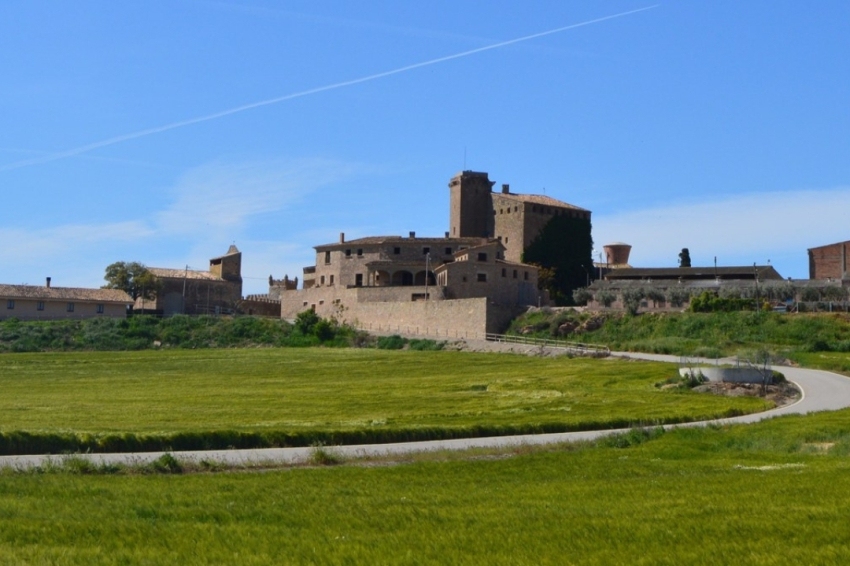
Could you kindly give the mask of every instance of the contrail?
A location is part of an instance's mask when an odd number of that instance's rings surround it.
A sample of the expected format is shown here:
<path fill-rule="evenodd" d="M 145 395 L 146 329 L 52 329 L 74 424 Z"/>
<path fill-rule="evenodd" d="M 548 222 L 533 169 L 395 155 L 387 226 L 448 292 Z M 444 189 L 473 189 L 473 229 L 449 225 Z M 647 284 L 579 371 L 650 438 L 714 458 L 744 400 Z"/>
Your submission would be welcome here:
<path fill-rule="evenodd" d="M 0 166 L 0 171 L 6 171 L 59 160 L 78 155 L 100 148 L 195 124 L 213 120 L 249 110 L 319 93 L 354 85 L 390 76 L 491 50 L 574 29 L 656 8 L 658 4 L 598 18 L 538 33 L 496 43 L 450 55 L 437 58 L 358 78 L 331 84 L 261 101 L 240 106 L 199 117 L 193 118 L 114 137 L 43 157 L 34 158 Z"/>

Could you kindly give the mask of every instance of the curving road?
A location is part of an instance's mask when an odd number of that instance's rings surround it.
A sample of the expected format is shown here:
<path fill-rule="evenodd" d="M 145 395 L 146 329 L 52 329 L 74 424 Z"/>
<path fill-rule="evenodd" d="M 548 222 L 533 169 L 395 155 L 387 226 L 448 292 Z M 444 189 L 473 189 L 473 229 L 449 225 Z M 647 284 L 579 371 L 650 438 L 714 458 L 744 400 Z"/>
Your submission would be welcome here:
<path fill-rule="evenodd" d="M 801 401 L 765 412 L 718 420 L 665 426 L 665 428 L 701 426 L 712 423 L 751 423 L 785 414 L 802 414 L 850 407 L 850 378 L 827 371 L 787 367 L 781 367 L 787 379 L 797 384 L 803 393 Z M 580 432 L 461 439 L 387 444 L 336 446 L 328 449 L 341 457 L 381 456 L 440 450 L 460 450 L 475 448 L 507 447 L 521 445 L 536 445 L 587 440 L 624 432 L 629 429 L 615 429 Z M 228 465 L 267 464 L 296 464 L 308 461 L 314 453 L 314 447 L 293 448 L 175 452 L 170 453 L 181 461 L 214 462 Z M 161 452 L 145 453 L 87 454 L 75 455 L 97 464 L 143 464 L 151 462 L 162 456 Z M 51 459 L 61 461 L 62 456 L 33 455 L 29 456 L 0 456 L 0 466 L 24 469 L 43 465 Z M 616 352 L 612 356 L 678 363 L 683 359 L 677 356 Z M 734 363 L 732 359 L 711 360 L 690 358 L 688 362 L 705 364 Z"/>

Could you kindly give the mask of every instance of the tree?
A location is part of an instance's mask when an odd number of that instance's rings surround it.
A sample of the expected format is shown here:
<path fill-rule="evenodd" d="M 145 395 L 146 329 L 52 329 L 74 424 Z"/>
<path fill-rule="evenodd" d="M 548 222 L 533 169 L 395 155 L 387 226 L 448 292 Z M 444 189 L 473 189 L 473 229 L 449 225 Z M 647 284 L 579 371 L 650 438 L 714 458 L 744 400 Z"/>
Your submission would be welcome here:
<path fill-rule="evenodd" d="M 691 267 L 691 259 L 689 253 L 689 248 L 683 248 L 679 254 L 679 259 L 680 267 L 687 268 Z"/>
<path fill-rule="evenodd" d="M 154 298 L 159 287 L 159 281 L 144 265 L 138 262 L 115 262 L 106 267 L 104 279 L 108 282 L 102 288 L 109 289 L 119 289 L 128 293 L 134 300 L 143 296 L 147 299 Z"/>

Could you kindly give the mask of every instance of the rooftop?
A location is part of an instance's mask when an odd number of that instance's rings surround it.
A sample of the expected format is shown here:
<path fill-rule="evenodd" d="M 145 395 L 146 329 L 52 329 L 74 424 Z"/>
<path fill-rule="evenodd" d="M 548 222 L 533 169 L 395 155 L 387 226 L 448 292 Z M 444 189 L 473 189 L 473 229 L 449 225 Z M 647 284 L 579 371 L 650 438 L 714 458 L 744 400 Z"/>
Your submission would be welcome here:
<path fill-rule="evenodd" d="M 124 290 L 110 289 L 54 287 L 27 285 L 12 285 L 0 284 L 0 297 L 14 299 L 27 299 L 73 301 L 94 301 L 106 303 L 119 303 L 130 304 L 134 301 Z"/>
<path fill-rule="evenodd" d="M 588 210 L 559 200 L 545 195 L 524 194 L 506 193 L 493 193 L 496 195 L 518 201 L 554 207 L 588 212 Z"/>
<path fill-rule="evenodd" d="M 185 279 L 198 280 L 221 281 L 222 278 L 214 274 L 207 271 L 201 271 L 181 269 L 161 268 L 147 268 L 153 275 L 159 278 Z"/>

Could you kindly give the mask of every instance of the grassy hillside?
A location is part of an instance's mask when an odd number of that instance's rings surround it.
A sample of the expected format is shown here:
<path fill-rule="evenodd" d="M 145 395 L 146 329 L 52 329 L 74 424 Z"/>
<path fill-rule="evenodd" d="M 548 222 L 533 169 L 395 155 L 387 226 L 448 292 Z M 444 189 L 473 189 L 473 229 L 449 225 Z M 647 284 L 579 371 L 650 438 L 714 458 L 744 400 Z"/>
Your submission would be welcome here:
<path fill-rule="evenodd" d="M 613 349 L 683 355 L 697 355 L 711 357 L 734 354 L 740 351 L 765 347 L 776 352 L 821 352 L 825 351 L 850 352 L 850 317 L 846 314 L 790 314 L 767 312 L 670 313 L 648 313 L 632 316 L 619 313 L 577 313 L 573 311 L 555 311 L 543 309 L 520 317 L 512 323 L 509 333 L 605 344 Z"/>
<path fill-rule="evenodd" d="M 730 564 L 841 564 L 850 561 L 846 494 L 850 488 L 850 410 L 833 413 L 781 418 L 753 425 L 650 433 L 639 432 L 597 444 L 489 455 L 457 461 L 456 455 L 434 456 L 402 465 L 349 465 L 276 471 L 166 475 L 77 475 L 66 473 L 0 473 L 0 562 L 74 564 L 178 563 L 301 564 Z"/>
<path fill-rule="evenodd" d="M 694 420 L 759 411 L 771 405 L 757 398 L 725 398 L 685 391 L 660 389 L 654 386 L 677 373 L 673 364 L 605 360 L 548 358 L 443 351 L 431 352 L 312 348 L 264 349 L 172 350 L 100 353 L 7 354 L 0 358 L 0 453 L 54 453 L 66 451 L 113 451 L 216 448 L 260 446 L 379 442 L 593 429 Z"/>

